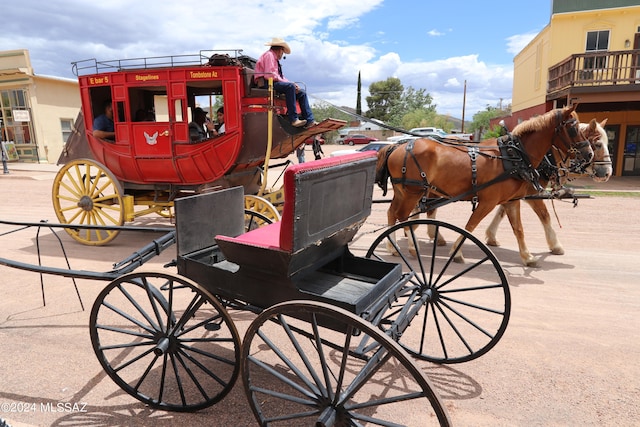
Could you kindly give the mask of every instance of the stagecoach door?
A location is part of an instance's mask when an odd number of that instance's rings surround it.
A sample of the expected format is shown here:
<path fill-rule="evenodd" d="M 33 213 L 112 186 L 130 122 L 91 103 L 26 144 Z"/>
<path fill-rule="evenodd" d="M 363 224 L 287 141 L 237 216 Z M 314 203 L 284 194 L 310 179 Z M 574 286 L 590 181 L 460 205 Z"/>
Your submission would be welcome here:
<path fill-rule="evenodd" d="M 143 86 L 133 86 L 128 88 L 129 110 L 132 134 L 130 139 L 134 145 L 134 152 L 136 157 L 155 158 L 172 158 L 171 131 L 170 127 L 171 115 L 166 85 L 160 84 Z"/>

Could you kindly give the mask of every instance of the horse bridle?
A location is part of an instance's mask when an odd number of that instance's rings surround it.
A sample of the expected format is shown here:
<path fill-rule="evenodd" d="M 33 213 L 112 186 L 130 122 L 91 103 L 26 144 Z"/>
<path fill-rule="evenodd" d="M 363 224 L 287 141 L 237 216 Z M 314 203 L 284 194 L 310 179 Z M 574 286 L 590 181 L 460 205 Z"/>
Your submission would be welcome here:
<path fill-rule="evenodd" d="M 561 118 L 561 114 L 559 111 L 555 113 L 559 123 L 555 129 L 555 134 L 552 143 L 552 147 L 558 154 L 562 162 L 565 163 L 573 154 L 577 160 L 577 169 L 584 172 L 593 159 L 593 152 L 590 141 L 586 138 L 581 141 L 575 142 L 566 139 L 562 131 L 565 127 L 570 139 L 576 138 L 580 133 L 578 127 L 579 123 L 577 119 L 573 117 L 563 120 Z M 560 139 L 565 149 L 565 155 L 563 156 L 562 151 L 558 148 L 554 142 L 556 139 Z M 586 159 L 582 152 L 587 147 L 591 149 L 591 158 Z"/>
<path fill-rule="evenodd" d="M 608 155 L 604 157 L 609 159 L 607 160 L 602 160 L 596 161 L 594 160 L 590 163 L 594 166 L 612 166 L 612 162 L 610 153 Z M 597 135 L 592 137 L 592 139 L 588 138 L 593 150 L 593 146 L 595 143 L 595 141 L 599 140 L 600 136 L 599 132 L 598 131 Z M 594 150 L 594 157 L 595 155 L 595 148 Z"/>

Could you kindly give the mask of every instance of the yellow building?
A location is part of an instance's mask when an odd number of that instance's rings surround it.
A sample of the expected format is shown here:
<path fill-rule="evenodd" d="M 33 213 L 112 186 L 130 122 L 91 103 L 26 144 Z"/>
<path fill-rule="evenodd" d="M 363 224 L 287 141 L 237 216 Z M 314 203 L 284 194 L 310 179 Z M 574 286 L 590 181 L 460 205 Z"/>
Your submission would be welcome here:
<path fill-rule="evenodd" d="M 570 104 L 578 104 L 577 111 L 583 123 L 595 117 L 599 122 L 607 118 L 606 128 L 609 138 L 609 147 L 614 165 L 614 175 L 640 175 L 640 5 L 637 0 L 553 0 L 550 22 L 514 59 L 514 74 L 511 117 L 504 119 L 509 128 L 535 115 Z"/>
<path fill-rule="evenodd" d="M 35 75 L 27 50 L 11 50 L 9 51 L 0 51 L 0 139 L 6 147 L 14 147 L 18 157 L 17 161 L 26 162 L 55 163 L 60 155 L 66 141 L 73 129 L 74 122 L 80 110 L 80 98 L 77 81 L 68 79 Z"/>

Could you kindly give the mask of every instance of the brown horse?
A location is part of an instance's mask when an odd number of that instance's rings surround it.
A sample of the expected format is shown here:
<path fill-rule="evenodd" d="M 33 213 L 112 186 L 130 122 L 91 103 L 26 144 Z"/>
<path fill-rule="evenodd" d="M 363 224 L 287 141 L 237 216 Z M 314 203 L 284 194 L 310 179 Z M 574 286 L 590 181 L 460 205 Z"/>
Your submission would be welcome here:
<path fill-rule="evenodd" d="M 512 132 L 514 144 L 504 157 L 496 139 L 485 140 L 477 144 L 443 143 L 427 138 L 398 146 L 391 145 L 383 148 L 378 154 L 376 182 L 386 193 L 386 180 L 391 177 L 394 195 L 388 211 L 388 224 L 392 225 L 399 221 L 406 221 L 420 199 L 436 196 L 448 201 L 471 200 L 475 203 L 473 212 L 464 229 L 472 233 L 483 218 L 491 212 L 495 206 L 511 200 L 523 198 L 530 190 L 532 180 L 522 178 L 535 176 L 534 170 L 552 147 L 566 159 L 574 152 L 580 161 L 590 163 L 594 153 L 585 136 L 579 131 L 575 105 L 552 111 L 521 123 Z M 457 262 L 464 262 L 459 239 L 450 250 Z M 516 166 L 505 169 L 505 156 Z M 396 253 L 389 242 L 387 247 L 391 253 Z M 409 238 L 410 252 L 416 252 L 411 248 L 412 242 Z"/>
<path fill-rule="evenodd" d="M 612 174 L 612 163 L 608 148 L 608 139 L 605 129 L 606 119 L 599 123 L 593 118 L 589 123 L 580 123 L 580 129 L 589 141 L 594 152 L 593 160 L 582 174 L 590 176 L 597 182 L 606 182 Z M 515 234 L 521 254 L 525 254 L 523 258 L 523 263 L 528 266 L 536 266 L 538 259 L 530 254 L 524 242 L 524 234 L 520 214 L 520 200 L 513 200 L 499 206 L 493 219 L 485 233 L 487 244 L 491 246 L 500 246 L 496 236 L 497 229 L 504 216 L 508 217 Z M 543 226 L 547 243 L 551 253 L 555 255 L 564 255 L 564 249 L 551 225 L 550 216 L 544 199 L 531 198 L 524 200 L 529 204 L 540 220 Z M 556 181 L 550 183 L 552 190 L 556 190 L 562 186 L 566 180 L 566 176 L 554 177 Z M 571 165 L 562 164 L 561 159 L 556 159 L 559 168 L 570 172 L 574 172 Z M 547 182 L 541 180 L 542 187 L 547 187 Z M 534 191 L 529 195 L 536 195 Z"/>

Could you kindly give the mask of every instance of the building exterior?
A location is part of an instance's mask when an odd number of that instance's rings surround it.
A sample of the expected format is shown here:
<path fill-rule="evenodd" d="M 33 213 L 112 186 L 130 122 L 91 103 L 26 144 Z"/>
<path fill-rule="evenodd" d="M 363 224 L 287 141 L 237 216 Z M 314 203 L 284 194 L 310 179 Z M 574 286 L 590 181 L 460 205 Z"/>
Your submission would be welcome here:
<path fill-rule="evenodd" d="M 512 102 L 512 116 L 503 119 L 510 129 L 522 121 L 555 108 L 578 103 L 577 111 L 583 123 L 595 117 L 599 122 L 607 118 L 606 130 L 608 134 L 615 175 L 640 175 L 640 3 L 636 0 L 552 0 L 550 22 L 514 59 L 514 76 Z"/>
<path fill-rule="evenodd" d="M 56 163 L 68 137 L 73 131 L 73 126 L 80 110 L 80 96 L 76 80 L 35 75 L 27 50 L 11 50 L 9 51 L 0 51 L 0 139 L 6 147 L 15 148 L 16 157 L 10 159 L 22 162 Z"/>

